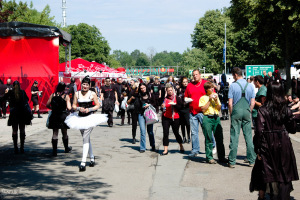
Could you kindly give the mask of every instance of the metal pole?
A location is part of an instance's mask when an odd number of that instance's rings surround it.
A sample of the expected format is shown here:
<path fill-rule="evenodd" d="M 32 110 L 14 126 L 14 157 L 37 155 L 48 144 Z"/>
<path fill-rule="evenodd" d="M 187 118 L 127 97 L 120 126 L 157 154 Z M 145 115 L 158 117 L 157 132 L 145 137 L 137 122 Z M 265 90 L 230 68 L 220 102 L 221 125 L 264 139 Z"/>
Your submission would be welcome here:
<path fill-rule="evenodd" d="M 69 48 L 69 72 L 71 72 L 71 44 L 70 43 L 68 44 Z"/>
<path fill-rule="evenodd" d="M 224 56 L 225 68 L 225 75 L 226 73 L 226 22 L 225 25 L 225 39 L 224 48 L 225 48 L 224 53 L 225 55 L 224 54 L 225 58 Z"/>

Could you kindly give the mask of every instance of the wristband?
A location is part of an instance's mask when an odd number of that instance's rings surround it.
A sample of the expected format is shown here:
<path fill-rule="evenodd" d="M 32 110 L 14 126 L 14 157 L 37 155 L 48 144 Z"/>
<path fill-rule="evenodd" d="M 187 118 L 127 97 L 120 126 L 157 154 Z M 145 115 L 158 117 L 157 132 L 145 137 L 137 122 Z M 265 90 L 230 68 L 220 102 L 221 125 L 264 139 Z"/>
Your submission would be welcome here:
<path fill-rule="evenodd" d="M 82 107 L 77 107 L 76 110 L 79 111 L 80 111 L 80 108 Z"/>

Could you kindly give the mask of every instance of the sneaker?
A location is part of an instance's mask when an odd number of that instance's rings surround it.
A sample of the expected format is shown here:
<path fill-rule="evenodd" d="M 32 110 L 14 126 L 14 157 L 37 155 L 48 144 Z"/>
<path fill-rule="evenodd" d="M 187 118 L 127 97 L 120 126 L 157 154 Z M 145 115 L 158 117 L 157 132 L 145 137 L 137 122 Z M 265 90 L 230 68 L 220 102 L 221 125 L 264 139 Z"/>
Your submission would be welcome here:
<path fill-rule="evenodd" d="M 152 146 L 151 150 L 149 151 L 156 151 L 155 146 Z"/>
<path fill-rule="evenodd" d="M 216 164 L 216 161 L 214 159 L 210 159 L 212 160 L 207 161 L 207 163 L 212 164 Z"/>
<path fill-rule="evenodd" d="M 136 139 L 133 139 L 132 142 L 132 144 L 136 144 Z"/>
<path fill-rule="evenodd" d="M 193 152 L 194 153 L 189 154 L 189 157 L 197 157 L 197 153 Z"/>
<path fill-rule="evenodd" d="M 249 167 L 254 167 L 254 163 L 249 163 Z"/>
<path fill-rule="evenodd" d="M 140 150 L 140 153 L 144 153 L 146 151 L 144 150 Z"/>
<path fill-rule="evenodd" d="M 228 164 L 228 167 L 232 169 L 235 168 L 235 165 Z"/>
<path fill-rule="evenodd" d="M 217 153 L 217 151 L 216 147 L 214 147 L 212 152 L 213 154 L 213 155 Z"/>

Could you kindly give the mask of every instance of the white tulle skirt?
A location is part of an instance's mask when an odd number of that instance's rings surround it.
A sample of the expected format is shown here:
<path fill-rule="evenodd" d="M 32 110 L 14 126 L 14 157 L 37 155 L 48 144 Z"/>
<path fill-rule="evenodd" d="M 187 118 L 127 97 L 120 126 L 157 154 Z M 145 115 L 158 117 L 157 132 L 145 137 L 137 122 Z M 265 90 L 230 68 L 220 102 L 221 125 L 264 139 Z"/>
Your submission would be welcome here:
<path fill-rule="evenodd" d="M 78 114 L 79 113 L 76 112 L 72 113 L 68 116 L 67 117 L 64 122 L 71 128 L 74 129 L 86 129 L 97 126 L 98 125 L 104 122 L 107 122 L 108 118 L 107 119 L 107 114 L 91 114 L 87 116 L 83 117 L 82 116 L 78 116 Z"/>

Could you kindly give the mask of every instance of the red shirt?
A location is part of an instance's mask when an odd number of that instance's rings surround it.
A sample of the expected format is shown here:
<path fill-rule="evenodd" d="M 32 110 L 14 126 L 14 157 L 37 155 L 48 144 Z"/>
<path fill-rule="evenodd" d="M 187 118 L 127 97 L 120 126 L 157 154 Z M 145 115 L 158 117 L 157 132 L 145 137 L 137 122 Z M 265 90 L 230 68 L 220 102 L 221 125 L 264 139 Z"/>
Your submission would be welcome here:
<path fill-rule="evenodd" d="M 194 82 L 189 83 L 186 89 L 185 93 L 185 97 L 192 98 L 193 100 L 193 101 L 189 103 L 190 114 L 191 113 L 195 115 L 203 111 L 201 109 L 199 106 L 199 100 L 202 96 L 206 94 L 204 87 L 204 83 L 208 81 L 206 80 L 201 79 L 203 80 L 195 84 Z"/>
<path fill-rule="evenodd" d="M 174 115 L 174 119 L 178 119 L 179 118 L 179 114 L 176 108 L 173 107 L 173 109 L 172 109 L 172 105 L 168 103 L 172 102 L 172 100 L 166 97 L 164 101 L 166 109 L 166 111 L 164 113 L 164 117 L 172 119 L 173 117 L 173 113 Z M 174 103 L 177 103 L 176 96 L 174 96 Z"/>

